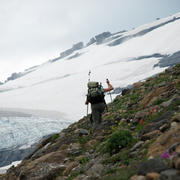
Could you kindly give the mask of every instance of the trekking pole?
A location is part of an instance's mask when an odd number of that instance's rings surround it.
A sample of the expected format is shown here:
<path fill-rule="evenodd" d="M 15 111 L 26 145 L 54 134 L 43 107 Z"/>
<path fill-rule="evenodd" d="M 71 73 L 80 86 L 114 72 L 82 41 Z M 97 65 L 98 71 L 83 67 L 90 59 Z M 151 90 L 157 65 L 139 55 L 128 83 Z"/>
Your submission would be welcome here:
<path fill-rule="evenodd" d="M 89 69 L 88 78 L 88 82 L 90 82 L 90 77 L 91 71 Z M 87 115 L 88 115 L 89 103 L 87 105 Z"/>

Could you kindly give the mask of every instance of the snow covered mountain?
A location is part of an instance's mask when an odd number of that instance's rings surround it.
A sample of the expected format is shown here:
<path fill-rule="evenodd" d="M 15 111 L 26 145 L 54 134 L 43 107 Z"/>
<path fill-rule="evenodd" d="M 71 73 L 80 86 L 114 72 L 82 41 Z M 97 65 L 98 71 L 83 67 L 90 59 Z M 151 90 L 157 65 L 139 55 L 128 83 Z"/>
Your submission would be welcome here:
<path fill-rule="evenodd" d="M 68 124 L 77 120 L 86 114 L 86 106 L 84 105 L 87 89 L 88 73 L 91 69 L 91 80 L 102 82 L 102 86 L 106 86 L 105 81 L 108 77 L 115 88 L 123 87 L 161 72 L 180 61 L 180 13 L 167 18 L 160 19 L 127 32 L 125 31 L 113 34 L 109 33 L 102 34 L 91 39 L 89 43 L 85 46 L 81 43 L 68 50 L 55 59 L 47 62 L 41 65 L 25 71 L 20 77 L 9 81 L 0 86 L 0 98 L 1 102 L 0 107 L 0 121 L 1 127 L 0 132 L 2 136 L 0 138 L 0 148 L 9 148 L 15 145 L 21 145 L 37 141 L 41 137 L 50 133 L 57 132 Z M 107 101 L 110 101 L 110 97 L 106 96 Z"/>

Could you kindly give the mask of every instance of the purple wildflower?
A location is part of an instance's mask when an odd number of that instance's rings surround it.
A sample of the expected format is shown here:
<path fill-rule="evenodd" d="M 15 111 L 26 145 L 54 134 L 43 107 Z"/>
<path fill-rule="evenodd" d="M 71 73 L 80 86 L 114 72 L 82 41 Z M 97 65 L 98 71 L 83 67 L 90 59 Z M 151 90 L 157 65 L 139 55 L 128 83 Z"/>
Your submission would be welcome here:
<path fill-rule="evenodd" d="M 163 153 L 159 156 L 163 159 L 170 159 L 171 156 L 169 152 L 167 151 Z"/>

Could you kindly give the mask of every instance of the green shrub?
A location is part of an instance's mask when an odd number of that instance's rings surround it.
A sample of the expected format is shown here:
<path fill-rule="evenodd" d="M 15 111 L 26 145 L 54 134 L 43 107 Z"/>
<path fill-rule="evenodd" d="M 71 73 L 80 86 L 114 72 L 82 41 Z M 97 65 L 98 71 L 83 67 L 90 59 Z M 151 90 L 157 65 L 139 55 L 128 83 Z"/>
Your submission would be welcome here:
<path fill-rule="evenodd" d="M 84 165 L 89 161 L 89 157 L 82 157 L 79 161 L 80 164 Z"/>
<path fill-rule="evenodd" d="M 77 140 L 81 145 L 82 145 L 86 144 L 91 138 L 90 134 L 89 136 L 81 137 L 80 135 Z"/>
<path fill-rule="evenodd" d="M 51 140 L 54 141 L 60 136 L 58 134 L 54 134 L 51 136 Z"/>
<path fill-rule="evenodd" d="M 108 140 L 106 146 L 106 152 L 111 153 L 109 154 L 113 154 L 119 152 L 120 149 L 127 146 L 133 142 L 134 140 L 131 134 L 128 130 L 120 130 L 122 131 L 118 131 L 114 132 Z"/>

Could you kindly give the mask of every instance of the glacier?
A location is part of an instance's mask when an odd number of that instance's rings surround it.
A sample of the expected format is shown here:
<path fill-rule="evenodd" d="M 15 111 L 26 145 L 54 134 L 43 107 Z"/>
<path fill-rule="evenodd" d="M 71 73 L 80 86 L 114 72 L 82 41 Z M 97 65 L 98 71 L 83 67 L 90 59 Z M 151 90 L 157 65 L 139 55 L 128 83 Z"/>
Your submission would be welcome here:
<path fill-rule="evenodd" d="M 10 113 L 12 112 L 8 112 L 9 116 L 4 117 L 0 116 L 0 132 L 1 136 L 0 141 L 0 146 L 1 150 L 3 149 L 14 148 L 19 145 L 19 149 L 24 149 L 38 141 L 43 137 L 49 134 L 57 133 L 59 132 L 70 124 L 70 122 L 57 120 L 58 119 L 52 119 L 44 117 L 39 117 L 28 115 L 30 116 L 22 116 L 24 115 L 18 116 L 11 116 Z M 27 144 L 26 145 L 26 146 L 23 145 Z"/>

